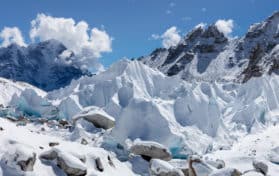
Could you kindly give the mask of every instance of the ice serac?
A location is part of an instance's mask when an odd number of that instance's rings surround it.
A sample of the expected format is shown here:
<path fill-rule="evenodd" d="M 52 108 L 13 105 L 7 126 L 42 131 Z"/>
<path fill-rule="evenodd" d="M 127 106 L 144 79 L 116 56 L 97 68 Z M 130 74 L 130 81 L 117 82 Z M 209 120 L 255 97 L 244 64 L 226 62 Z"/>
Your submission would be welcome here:
<path fill-rule="evenodd" d="M 183 156 L 179 154 L 184 153 L 184 157 L 191 152 L 195 152 L 202 153 L 207 151 L 211 146 L 212 141 L 211 138 L 216 136 L 218 130 L 223 127 L 218 103 L 215 98 L 216 94 L 215 90 L 210 86 L 206 84 L 204 85 L 199 83 L 195 85 L 190 84 L 179 79 L 171 78 L 149 67 L 138 61 L 123 60 L 116 63 L 106 71 L 92 77 L 83 77 L 77 81 L 73 81 L 69 87 L 51 92 L 46 97 L 57 103 L 61 98 L 61 103 L 65 103 L 65 97 L 68 97 L 66 102 L 71 102 L 68 108 L 63 108 L 64 114 L 72 114 L 72 107 L 77 107 L 98 106 L 111 116 L 115 118 L 115 126 L 112 130 L 112 136 L 119 142 L 124 144 L 126 139 L 134 140 L 138 138 L 161 143 L 169 148 L 175 156 Z M 198 111 L 201 107 L 204 111 Z M 56 106 L 60 107 L 59 102 Z"/>
<path fill-rule="evenodd" d="M 9 47 L 0 47 L 0 77 L 2 77 L 18 81 L 23 81 L 33 85 L 47 91 L 55 89 L 66 86 L 70 83 L 72 79 L 77 79 L 83 75 L 88 73 L 72 65 L 67 64 L 59 57 L 61 53 L 67 49 L 63 44 L 58 41 L 54 40 L 50 40 L 34 44 L 30 44 L 28 47 L 21 47 L 15 44 L 11 44 Z"/>
<path fill-rule="evenodd" d="M 206 81 L 223 80 L 239 82 L 246 82 L 253 77 L 259 77 L 266 73 L 274 73 L 278 74 L 278 54 L 279 34 L 278 32 L 279 12 L 277 12 L 262 22 L 252 25 L 248 31 L 247 34 L 242 37 L 226 38 L 222 32 L 218 30 L 215 25 L 203 26 L 197 26 L 184 37 L 177 46 L 172 47 L 168 49 L 157 49 L 148 56 L 139 58 L 142 62 L 154 68 L 157 68 L 164 73 L 169 76 L 177 75 L 186 80 L 199 80 Z"/>

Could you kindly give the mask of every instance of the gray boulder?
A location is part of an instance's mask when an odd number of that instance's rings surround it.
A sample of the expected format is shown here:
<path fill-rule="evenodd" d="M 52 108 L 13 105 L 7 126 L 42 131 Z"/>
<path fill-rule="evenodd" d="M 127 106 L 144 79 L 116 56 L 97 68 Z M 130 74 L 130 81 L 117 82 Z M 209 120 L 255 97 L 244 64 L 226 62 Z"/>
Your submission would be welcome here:
<path fill-rule="evenodd" d="M 170 151 L 164 146 L 161 144 L 151 141 L 140 141 L 136 140 L 132 146 L 130 148 L 130 152 L 136 155 L 141 155 L 144 159 L 149 160 L 153 158 L 155 159 L 159 159 L 167 161 L 171 160 L 172 158 Z"/>
<path fill-rule="evenodd" d="M 91 123 L 96 127 L 98 128 L 109 129 L 114 127 L 115 123 L 115 119 L 100 108 L 98 107 L 93 106 L 89 106 L 89 107 L 84 108 L 81 112 L 73 117 L 73 121 L 75 125 L 76 123 L 76 121 L 80 119 L 83 119 Z"/>
<path fill-rule="evenodd" d="M 258 172 L 263 173 L 261 174 L 267 175 L 268 171 L 268 167 L 267 164 L 266 165 L 263 161 L 255 160 L 254 160 L 252 164 L 253 164 L 254 169 Z"/>
<path fill-rule="evenodd" d="M 240 176 L 242 175 L 241 172 L 236 169 L 232 168 L 221 168 L 223 169 L 216 170 L 212 172 L 209 176 Z"/>
<path fill-rule="evenodd" d="M 65 152 L 62 151 L 56 148 L 54 148 L 40 155 L 40 159 L 47 160 L 56 161 L 57 166 L 61 168 L 67 175 L 72 176 L 83 176 L 87 174 L 87 169 L 85 165 L 80 158 L 78 158 L 69 153 Z"/>

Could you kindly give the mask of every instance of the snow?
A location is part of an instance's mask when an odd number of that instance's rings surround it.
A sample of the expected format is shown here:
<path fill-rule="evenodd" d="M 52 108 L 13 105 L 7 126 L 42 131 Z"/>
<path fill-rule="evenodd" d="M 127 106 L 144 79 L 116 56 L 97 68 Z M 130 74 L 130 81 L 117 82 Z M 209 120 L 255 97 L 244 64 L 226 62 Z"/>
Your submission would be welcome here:
<path fill-rule="evenodd" d="M 55 129 L 47 129 L 52 130 L 44 133 L 39 131 L 40 127 L 31 125 L 25 126 L 17 126 L 13 123 L 1 118 L 0 121 L 0 125 L 4 130 L 0 132 L 0 157 L 1 159 L 6 152 L 11 153 L 16 149 L 25 154 L 21 156 L 29 156 L 31 152 L 35 152 L 38 157 L 43 153 L 50 150 L 58 150 L 59 155 L 64 158 L 67 163 L 68 164 L 74 167 L 82 168 L 86 167 L 88 170 L 88 175 L 92 175 L 91 174 L 100 176 L 105 175 L 116 175 L 122 176 L 124 172 L 128 175 L 135 175 L 127 165 L 117 160 L 113 154 L 108 152 L 101 148 L 91 146 L 87 146 L 83 145 L 78 142 L 68 140 L 64 140 L 63 133 L 59 133 L 55 132 Z M 62 170 L 61 170 L 56 166 L 51 164 L 47 164 L 38 158 L 37 158 L 34 167 L 34 171 L 28 173 L 35 175 L 46 176 L 54 176 L 58 173 L 64 175 Z M 104 171 L 100 172 L 95 169 L 95 165 L 93 161 L 97 157 L 101 158 L 102 163 L 104 167 Z M 49 142 L 57 142 L 60 144 L 53 149 L 48 146 Z M 0 168 L 2 168 L 3 176 L 6 175 L 6 166 L 4 163 L 0 163 Z M 115 167 L 110 166 L 106 159 L 108 155 L 111 157 Z M 82 156 L 86 157 L 86 163 L 82 164 L 78 158 L 84 157 Z M 11 144 L 7 145 L 8 141 L 15 141 L 15 145 Z M 20 173 L 20 172 L 13 171 L 11 174 Z M 71 132 L 65 132 L 64 135 L 69 133 Z M 44 149 L 40 149 L 41 146 Z"/>
<path fill-rule="evenodd" d="M 151 168 L 150 168 L 155 174 L 166 173 L 174 172 L 177 173 L 182 176 L 184 175 L 181 171 L 173 167 L 172 165 L 165 161 L 157 159 L 152 159 L 150 163 L 151 163 Z"/>

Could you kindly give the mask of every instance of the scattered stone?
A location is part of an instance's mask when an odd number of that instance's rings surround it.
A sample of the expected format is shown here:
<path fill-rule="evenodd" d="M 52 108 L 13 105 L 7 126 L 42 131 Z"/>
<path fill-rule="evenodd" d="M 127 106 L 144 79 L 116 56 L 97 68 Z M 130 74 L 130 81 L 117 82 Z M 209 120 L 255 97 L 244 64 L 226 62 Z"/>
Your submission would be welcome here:
<path fill-rule="evenodd" d="M 88 141 L 86 139 L 82 138 L 81 143 L 81 144 L 86 145 L 88 144 Z"/>
<path fill-rule="evenodd" d="M 130 149 L 130 152 L 136 155 L 140 155 L 145 159 L 149 161 L 149 160 L 153 158 L 155 159 L 159 159 L 167 161 L 171 160 L 172 158 L 170 151 L 164 146 L 158 143 L 149 141 L 138 141 L 136 140 Z"/>
<path fill-rule="evenodd" d="M 1 126 L 0 129 L 0 131 L 3 131 L 4 130 Z"/>
<path fill-rule="evenodd" d="M 45 147 L 39 146 L 39 147 L 42 151 L 44 148 Z"/>
<path fill-rule="evenodd" d="M 102 172 L 104 171 L 104 168 L 100 158 L 98 156 L 95 160 L 96 166 L 99 171 Z"/>
<path fill-rule="evenodd" d="M 252 164 L 253 164 L 254 169 L 258 172 L 263 173 L 261 174 L 267 175 L 268 171 L 268 167 L 263 161 L 255 160 L 254 160 Z"/>
<path fill-rule="evenodd" d="M 59 145 L 59 143 L 57 142 L 51 142 L 50 141 L 49 146 L 52 147 Z"/>
<path fill-rule="evenodd" d="M 41 131 L 45 131 L 45 128 L 43 127 L 42 126 Z"/>

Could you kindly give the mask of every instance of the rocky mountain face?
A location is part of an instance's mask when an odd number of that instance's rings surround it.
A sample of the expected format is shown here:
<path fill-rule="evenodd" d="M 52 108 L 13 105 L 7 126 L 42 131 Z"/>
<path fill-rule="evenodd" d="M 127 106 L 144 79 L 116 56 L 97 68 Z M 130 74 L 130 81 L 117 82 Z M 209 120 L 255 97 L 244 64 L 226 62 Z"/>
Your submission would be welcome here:
<path fill-rule="evenodd" d="M 55 40 L 48 40 L 50 41 L 41 42 L 36 44 L 32 44 L 27 47 L 21 47 L 15 44 L 13 44 L 7 47 L 0 48 L 0 77 L 2 77 L 18 81 L 23 81 L 31 84 L 42 89 L 47 91 L 59 88 L 64 87 L 70 83 L 72 79 L 77 79 L 83 75 L 88 73 L 74 66 L 63 63 L 59 56 L 66 48 L 63 44 Z"/>
<path fill-rule="evenodd" d="M 278 72 L 279 32 L 279 12 L 275 13 L 264 21 L 251 26 L 246 35 L 240 38 L 227 38 L 223 33 L 219 31 L 215 25 L 211 25 L 207 27 L 200 26 L 196 27 L 180 41 L 178 45 L 168 49 L 160 48 L 155 50 L 149 56 L 138 58 L 144 63 L 154 68 L 157 68 L 168 76 L 178 75 L 185 80 L 200 79 L 207 81 L 220 80 L 231 80 L 239 82 L 246 82 L 253 77 L 258 77 L 265 73 L 269 74 Z"/>

